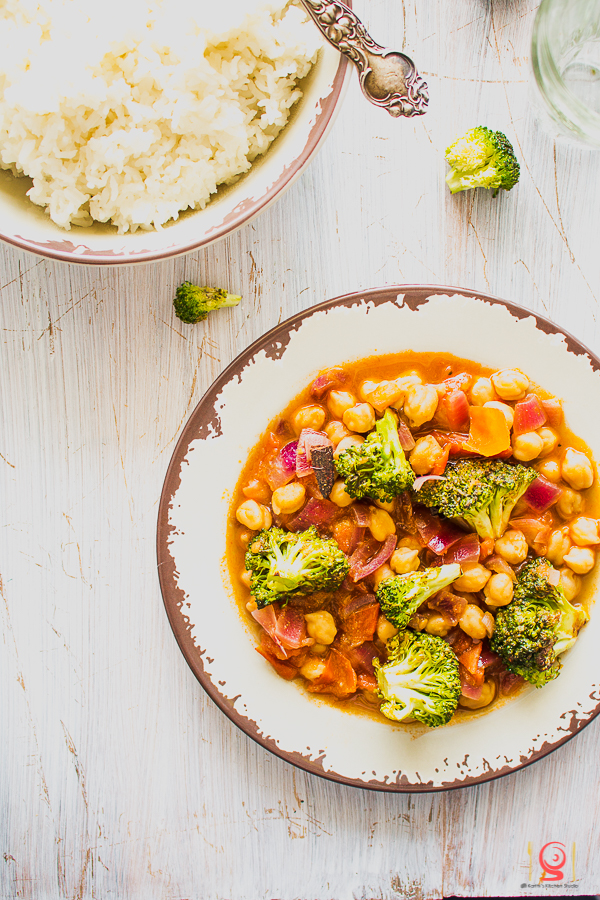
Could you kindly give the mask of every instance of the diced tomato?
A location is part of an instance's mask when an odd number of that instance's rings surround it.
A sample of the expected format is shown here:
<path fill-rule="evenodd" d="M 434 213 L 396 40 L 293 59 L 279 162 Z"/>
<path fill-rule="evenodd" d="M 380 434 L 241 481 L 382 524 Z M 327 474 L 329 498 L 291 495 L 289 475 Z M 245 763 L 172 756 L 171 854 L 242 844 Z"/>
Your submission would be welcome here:
<path fill-rule="evenodd" d="M 380 608 L 378 603 L 370 603 L 348 615 L 343 621 L 342 629 L 345 636 L 350 645 L 355 647 L 367 641 L 371 641 L 374 635 L 377 624 Z"/>
<path fill-rule="evenodd" d="M 474 687 L 479 687 L 483 684 L 485 676 L 485 669 L 483 666 L 478 669 L 474 675 L 463 665 L 459 661 L 459 669 L 461 680 Z"/>
<path fill-rule="evenodd" d="M 485 559 L 493 553 L 495 545 L 494 539 L 490 538 L 483 540 L 480 545 L 480 559 L 483 560 Z"/>
<path fill-rule="evenodd" d="M 364 528 L 360 528 L 353 519 L 346 517 L 333 524 L 332 529 L 333 536 L 340 548 L 345 554 L 350 555 L 356 547 L 359 539 L 364 535 Z"/>
<path fill-rule="evenodd" d="M 345 698 L 356 692 L 357 686 L 357 676 L 349 661 L 344 655 L 332 648 L 327 655 L 325 669 L 314 682 L 307 682 L 306 687 L 308 691 L 319 693 L 330 693 L 339 698 Z"/>
<path fill-rule="evenodd" d="M 431 474 L 436 475 L 443 475 L 450 455 L 450 446 L 451 445 L 447 444 L 432 470 Z"/>
<path fill-rule="evenodd" d="M 438 404 L 435 418 L 442 426 L 447 428 L 452 431 L 460 431 L 469 426 L 469 405 L 467 397 L 464 390 L 456 389 L 451 391 L 441 398 Z"/>
<path fill-rule="evenodd" d="M 287 680 L 291 680 L 298 675 L 298 669 L 294 666 L 287 662 L 282 661 L 270 653 L 263 647 L 257 647 L 255 650 L 269 662 L 280 676 Z"/>
<path fill-rule="evenodd" d="M 461 653 L 458 657 L 459 661 L 472 676 L 478 675 L 479 671 L 484 669 L 486 667 L 480 665 L 480 660 L 482 645 L 482 641 L 474 641 L 471 647 Z"/>
<path fill-rule="evenodd" d="M 377 679 L 373 676 L 360 673 L 357 677 L 357 688 L 361 690 L 365 690 L 373 693 L 377 691 L 378 687 Z"/>

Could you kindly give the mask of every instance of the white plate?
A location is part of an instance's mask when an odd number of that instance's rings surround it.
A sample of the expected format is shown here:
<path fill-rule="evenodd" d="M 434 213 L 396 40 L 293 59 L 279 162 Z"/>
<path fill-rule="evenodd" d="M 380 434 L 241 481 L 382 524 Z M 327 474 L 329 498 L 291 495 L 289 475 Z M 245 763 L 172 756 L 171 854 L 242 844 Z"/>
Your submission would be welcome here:
<path fill-rule="evenodd" d="M 191 415 L 171 460 L 161 499 L 158 528 L 159 574 L 166 608 L 177 639 L 191 668 L 214 701 L 248 735 L 287 761 L 326 778 L 365 788 L 393 791 L 443 790 L 490 780 L 534 762 L 565 742 L 600 712 L 600 688 L 596 649 L 600 641 L 600 616 L 594 613 L 573 649 L 564 656 L 561 676 L 539 691 L 530 687 L 500 707 L 432 730 L 379 721 L 339 709 L 280 678 L 257 652 L 249 625 L 241 618 L 224 561 L 226 527 L 231 496 L 248 453 L 268 424 L 323 368 L 376 354 L 412 350 L 450 353 L 494 368 L 519 367 L 535 382 L 562 399 L 569 427 L 586 441 L 597 460 L 600 456 L 600 420 L 589 412 L 600 404 L 600 362 L 583 346 L 549 322 L 503 300 L 461 289 L 426 286 L 395 286 L 340 297 L 299 314 L 270 331 L 240 355 L 215 382 Z"/>
<path fill-rule="evenodd" d="M 10 172 L 0 169 L 0 238 L 16 247 L 51 258 L 81 264 L 114 265 L 153 261 L 183 254 L 207 245 L 240 228 L 273 202 L 293 183 L 321 145 L 332 123 L 351 72 L 346 59 L 330 46 L 326 44 L 320 51 L 315 65 L 301 86 L 305 94 L 292 109 L 289 121 L 265 154 L 257 158 L 249 171 L 234 184 L 220 188 L 205 209 L 184 212 L 177 221 L 169 223 L 159 230 L 119 235 L 115 226 L 96 223 L 90 227 L 73 226 L 68 232 L 53 222 L 43 208 L 32 203 L 25 194 L 32 184 L 29 178 L 15 178 Z"/>

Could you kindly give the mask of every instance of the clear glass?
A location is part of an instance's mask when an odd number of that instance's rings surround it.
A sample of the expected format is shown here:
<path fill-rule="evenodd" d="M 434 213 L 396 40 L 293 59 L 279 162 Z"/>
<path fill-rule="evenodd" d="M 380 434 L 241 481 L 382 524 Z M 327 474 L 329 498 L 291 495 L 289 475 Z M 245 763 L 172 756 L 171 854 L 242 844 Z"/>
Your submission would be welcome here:
<path fill-rule="evenodd" d="M 532 65 L 537 86 L 550 116 L 559 127 L 560 132 L 600 148 L 600 0 L 542 0 L 534 24 L 532 47 Z"/>

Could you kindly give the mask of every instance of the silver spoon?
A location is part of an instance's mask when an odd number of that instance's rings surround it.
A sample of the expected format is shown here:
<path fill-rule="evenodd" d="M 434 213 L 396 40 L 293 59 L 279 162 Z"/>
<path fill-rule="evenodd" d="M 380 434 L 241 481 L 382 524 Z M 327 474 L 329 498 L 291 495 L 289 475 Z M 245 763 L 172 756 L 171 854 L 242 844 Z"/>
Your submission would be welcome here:
<path fill-rule="evenodd" d="M 375 105 L 384 108 L 394 117 L 421 115 L 425 113 L 429 101 L 427 85 L 418 74 L 412 60 L 403 53 L 387 49 L 377 44 L 370 36 L 356 15 L 340 0 L 301 0 L 302 4 L 315 22 L 324 36 L 334 47 L 353 61 L 359 70 L 359 80 L 362 91 L 366 98 Z"/>

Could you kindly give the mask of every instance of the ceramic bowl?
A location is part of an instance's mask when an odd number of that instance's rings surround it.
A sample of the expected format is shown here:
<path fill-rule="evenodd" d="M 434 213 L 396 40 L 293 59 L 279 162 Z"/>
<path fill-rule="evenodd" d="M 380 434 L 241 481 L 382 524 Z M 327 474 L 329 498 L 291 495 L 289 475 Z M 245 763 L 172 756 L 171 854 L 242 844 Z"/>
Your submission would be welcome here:
<path fill-rule="evenodd" d="M 185 211 L 178 220 L 164 226 L 161 230 L 119 235 L 115 226 L 97 223 L 90 227 L 73 226 L 69 232 L 56 225 L 42 208 L 30 202 L 26 194 L 32 182 L 27 178 L 16 178 L 8 171 L 0 170 L 0 238 L 21 249 L 62 261 L 84 264 L 113 265 L 155 261 L 186 253 L 207 245 L 229 234 L 245 224 L 281 195 L 295 180 L 323 142 L 341 100 L 350 72 L 347 61 L 328 44 L 319 51 L 318 58 L 307 78 L 302 81 L 303 97 L 292 109 L 289 121 L 265 154 L 257 158 L 249 171 L 234 184 L 220 187 L 204 210 Z"/>
<path fill-rule="evenodd" d="M 568 425 L 588 443 L 595 458 L 600 460 L 600 420 L 589 413 L 600 401 L 600 362 L 588 350 L 547 320 L 496 298 L 456 288 L 396 286 L 347 295 L 316 306 L 282 323 L 243 352 L 220 376 L 195 409 L 182 434 L 169 467 L 160 504 L 158 531 L 159 573 L 165 604 L 176 638 L 194 674 L 226 715 L 252 738 L 282 758 L 313 773 L 346 784 L 387 791 L 431 791 L 471 785 L 511 772 L 539 759 L 568 740 L 600 711 L 600 679 L 596 649 L 600 640 L 600 615 L 595 611 L 572 650 L 564 655 L 561 676 L 539 691 L 531 686 L 499 706 L 434 729 L 389 723 L 348 712 L 307 694 L 294 682 L 286 682 L 257 654 L 249 623 L 240 616 L 224 560 L 226 527 L 232 492 L 248 453 L 268 424 L 321 369 L 353 359 L 405 350 L 447 352 L 495 368 L 520 367 L 532 380 L 563 399 Z"/>

